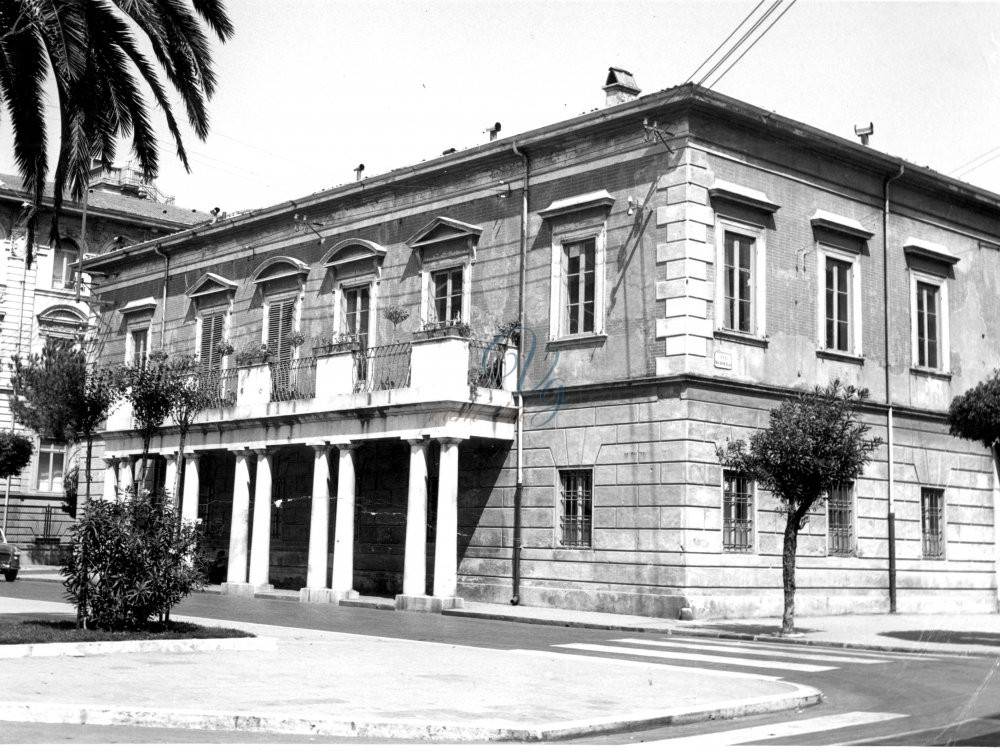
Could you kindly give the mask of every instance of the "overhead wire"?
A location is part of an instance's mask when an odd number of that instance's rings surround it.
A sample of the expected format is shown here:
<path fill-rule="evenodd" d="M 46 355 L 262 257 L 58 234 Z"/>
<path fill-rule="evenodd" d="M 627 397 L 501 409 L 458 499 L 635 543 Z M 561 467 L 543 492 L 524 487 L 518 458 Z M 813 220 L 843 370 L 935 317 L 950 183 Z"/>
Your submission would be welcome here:
<path fill-rule="evenodd" d="M 752 26 L 747 30 L 739 40 L 732 45 L 729 49 L 715 64 L 697 83 L 700 86 L 732 56 L 741 46 L 776 10 L 781 4 L 782 0 L 775 0 L 762 16 L 756 20 Z"/>
<path fill-rule="evenodd" d="M 767 0 L 760 0 L 756 6 L 746 15 L 726 38 L 709 55 L 685 80 L 692 81 L 697 74 L 723 47 L 753 15 L 764 3 Z"/>
<path fill-rule="evenodd" d="M 764 30 L 744 51 L 741 55 L 728 66 L 707 88 L 715 87 L 727 73 L 754 47 L 795 4 L 798 0 L 792 0 L 782 11 Z"/>

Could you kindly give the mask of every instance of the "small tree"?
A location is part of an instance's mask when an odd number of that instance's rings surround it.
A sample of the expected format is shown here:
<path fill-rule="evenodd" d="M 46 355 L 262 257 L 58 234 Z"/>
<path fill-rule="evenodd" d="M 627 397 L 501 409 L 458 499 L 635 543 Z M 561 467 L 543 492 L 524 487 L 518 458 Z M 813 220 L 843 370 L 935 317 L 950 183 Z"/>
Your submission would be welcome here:
<path fill-rule="evenodd" d="M 130 364 L 121 368 L 118 383 L 132 409 L 134 427 L 139 432 L 142 442 L 142 452 L 138 484 L 143 487 L 145 481 L 150 442 L 170 414 L 176 397 L 176 374 L 163 351 L 151 352 L 145 363 Z"/>
<path fill-rule="evenodd" d="M 11 430 L 0 430 L 0 479 L 5 479 L 9 477 L 18 475 L 30 462 L 33 451 L 33 445 L 30 439 Z"/>
<path fill-rule="evenodd" d="M 190 355 L 175 359 L 171 366 L 174 380 L 174 398 L 171 409 L 171 416 L 179 432 L 179 443 L 177 457 L 177 470 L 174 489 L 170 491 L 176 501 L 183 487 L 184 469 L 183 456 L 187 435 L 193 422 L 202 411 L 209 406 L 214 394 L 195 374 L 197 362 Z"/>
<path fill-rule="evenodd" d="M 866 438 L 869 428 L 856 419 L 856 403 L 867 396 L 867 392 L 835 381 L 826 388 L 819 388 L 787 400 L 770 412 L 769 426 L 752 434 L 748 444 L 741 440 L 731 441 L 717 451 L 721 463 L 749 477 L 781 500 L 786 517 L 782 563 L 784 606 L 781 634 L 794 631 L 795 561 L 798 531 L 804 526 L 809 509 L 834 487 L 855 481 L 882 440 Z"/>
<path fill-rule="evenodd" d="M 100 423 L 104 421 L 118 397 L 118 390 L 112 374 L 108 369 L 88 364 L 84 352 L 68 341 L 56 341 L 45 345 L 41 354 L 33 355 L 22 361 L 18 356 L 14 356 L 14 372 L 12 378 L 13 395 L 10 400 L 11 409 L 17 421 L 43 436 L 65 443 L 82 441 L 86 443 L 85 478 L 85 499 L 89 498 L 93 437 Z M 75 497 L 71 502 L 68 497 L 62 508 L 75 518 Z"/>
<path fill-rule="evenodd" d="M 950 433 L 954 436 L 980 443 L 992 450 L 998 474 L 1000 474 L 1000 368 L 992 376 L 954 399 L 950 405 L 948 418 Z"/>

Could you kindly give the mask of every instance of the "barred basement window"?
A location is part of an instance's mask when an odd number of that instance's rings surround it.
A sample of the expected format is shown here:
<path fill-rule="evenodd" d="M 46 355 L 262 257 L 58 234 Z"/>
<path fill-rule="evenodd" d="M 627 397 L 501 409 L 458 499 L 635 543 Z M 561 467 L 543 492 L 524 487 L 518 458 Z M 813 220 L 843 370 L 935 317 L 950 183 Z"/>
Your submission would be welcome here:
<path fill-rule="evenodd" d="M 937 559 L 944 556 L 944 518 L 943 490 L 923 487 L 921 491 L 921 516 L 923 551 L 923 557 Z"/>
<path fill-rule="evenodd" d="M 835 487 L 829 491 L 827 500 L 828 516 L 828 555 L 848 556 L 854 553 L 853 530 L 853 489 L 851 484 Z"/>
<path fill-rule="evenodd" d="M 561 528 L 560 545 L 568 547 L 590 547 L 592 543 L 592 492 L 593 486 L 592 471 L 588 469 L 576 469 L 572 470 L 560 470 L 561 502 Z"/>
<path fill-rule="evenodd" d="M 753 503 L 752 484 L 749 478 L 733 471 L 724 471 L 723 483 L 723 551 L 732 551 L 748 552 L 753 550 L 753 522 L 752 509 Z"/>

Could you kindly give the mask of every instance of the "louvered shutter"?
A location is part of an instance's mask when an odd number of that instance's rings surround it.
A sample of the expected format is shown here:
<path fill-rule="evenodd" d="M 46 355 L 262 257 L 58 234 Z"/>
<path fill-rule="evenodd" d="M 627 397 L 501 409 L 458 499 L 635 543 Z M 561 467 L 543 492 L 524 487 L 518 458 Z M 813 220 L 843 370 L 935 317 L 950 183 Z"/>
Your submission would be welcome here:
<path fill-rule="evenodd" d="M 220 369 L 222 357 L 218 350 L 218 345 L 222 339 L 224 318 L 224 314 L 220 313 L 206 314 L 202 320 L 200 362 L 203 370 L 212 371 Z"/>
<path fill-rule="evenodd" d="M 276 358 L 280 361 L 289 361 L 292 356 L 292 347 L 289 341 L 289 337 L 292 331 L 294 311 L 294 299 L 289 299 L 271 302 L 269 311 L 268 332 L 268 342 Z"/>

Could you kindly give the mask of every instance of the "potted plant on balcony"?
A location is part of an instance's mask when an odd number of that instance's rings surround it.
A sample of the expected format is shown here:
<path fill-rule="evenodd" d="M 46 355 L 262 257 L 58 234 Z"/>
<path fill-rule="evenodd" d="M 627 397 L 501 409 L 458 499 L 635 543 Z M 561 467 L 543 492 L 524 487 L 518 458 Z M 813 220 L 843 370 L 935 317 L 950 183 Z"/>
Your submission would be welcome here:
<path fill-rule="evenodd" d="M 222 357 L 228 356 L 234 353 L 235 349 L 231 342 L 227 340 L 221 340 L 216 345 L 216 351 L 219 356 Z"/>
<path fill-rule="evenodd" d="M 302 345 L 305 341 L 305 336 L 299 331 L 294 331 L 287 336 L 287 342 L 292 348 L 296 348 Z"/>
<path fill-rule="evenodd" d="M 415 341 L 420 341 L 443 338 L 444 337 L 455 337 L 470 338 L 473 332 L 471 326 L 464 322 L 456 319 L 450 320 L 431 322 L 424 322 L 421 327 L 412 334 Z"/>
<path fill-rule="evenodd" d="M 260 343 L 257 345 L 248 346 L 236 353 L 236 361 L 238 366 L 249 366 L 267 363 L 270 359 L 272 352 L 269 343 Z"/>
<path fill-rule="evenodd" d="M 410 315 L 408 311 L 397 305 L 391 305 L 384 310 L 383 317 L 388 321 L 393 324 L 393 341 L 397 342 L 397 335 L 396 331 L 399 324 L 408 319 Z"/>
<path fill-rule="evenodd" d="M 323 356 L 340 353 L 359 351 L 361 346 L 360 341 L 356 334 L 352 333 L 341 333 L 336 335 L 320 338 L 313 346 L 313 353 L 317 356 Z"/>

